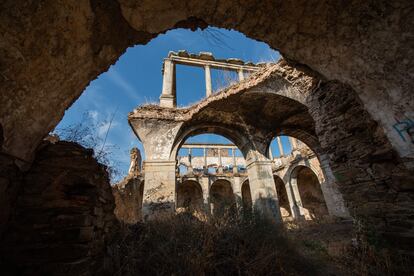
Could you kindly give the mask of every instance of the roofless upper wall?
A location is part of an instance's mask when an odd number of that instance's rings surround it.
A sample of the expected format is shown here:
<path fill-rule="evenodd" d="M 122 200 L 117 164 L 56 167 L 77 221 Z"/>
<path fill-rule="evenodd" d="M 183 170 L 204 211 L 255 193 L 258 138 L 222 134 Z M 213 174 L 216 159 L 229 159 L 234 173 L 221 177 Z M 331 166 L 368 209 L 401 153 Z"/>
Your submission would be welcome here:
<path fill-rule="evenodd" d="M 208 97 L 212 94 L 211 73 L 211 68 L 216 69 L 230 71 L 234 71 L 238 73 L 239 81 L 244 80 L 244 73 L 249 71 L 249 73 L 258 71 L 265 63 L 261 63 L 255 64 L 251 62 L 245 62 L 239 59 L 234 58 L 224 59 L 216 59 L 211 52 L 201 52 L 198 54 L 189 54 L 186 50 L 181 50 L 177 52 L 169 52 L 168 57 L 164 59 L 163 68 L 163 84 L 162 93 L 160 97 L 160 106 L 173 108 L 176 107 L 176 64 L 198 67 L 204 68 L 205 73 L 206 93 L 206 97 Z"/>

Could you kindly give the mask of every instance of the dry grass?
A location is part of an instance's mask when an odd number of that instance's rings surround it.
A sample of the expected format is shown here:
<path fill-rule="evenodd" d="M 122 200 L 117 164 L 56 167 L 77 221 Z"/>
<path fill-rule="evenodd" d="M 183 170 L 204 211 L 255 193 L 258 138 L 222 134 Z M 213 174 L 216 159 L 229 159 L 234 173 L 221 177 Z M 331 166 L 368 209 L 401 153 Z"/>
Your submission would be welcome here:
<path fill-rule="evenodd" d="M 187 212 L 130 226 L 125 225 L 110 250 L 113 274 L 118 275 L 365 275 L 413 275 L 412 264 L 408 259 L 386 250 L 379 250 L 361 240 L 355 241 L 352 223 L 347 222 L 329 221 L 319 223 L 291 224 L 285 228 L 258 215 L 241 215 L 233 214 L 221 217 L 194 216 Z"/>
<path fill-rule="evenodd" d="M 278 225 L 259 216 L 239 216 L 235 215 L 219 218 L 210 217 L 205 221 L 201 221 L 188 213 L 182 213 L 163 220 L 155 220 L 129 227 L 125 227 L 122 234 L 112 248 L 113 258 L 117 263 L 116 267 L 117 275 L 317 275 L 317 265 L 306 260 L 298 253 L 285 236 L 284 230 Z"/>

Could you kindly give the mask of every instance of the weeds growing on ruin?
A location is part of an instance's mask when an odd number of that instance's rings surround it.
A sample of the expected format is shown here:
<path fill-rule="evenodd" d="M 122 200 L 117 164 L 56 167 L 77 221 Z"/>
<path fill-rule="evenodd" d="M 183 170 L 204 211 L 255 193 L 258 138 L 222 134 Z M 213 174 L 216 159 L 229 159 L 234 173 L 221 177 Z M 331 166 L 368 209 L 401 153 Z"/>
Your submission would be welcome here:
<path fill-rule="evenodd" d="M 132 226 L 125 226 L 111 249 L 111 260 L 116 262 L 115 269 L 118 275 L 258 275 L 315 275 L 317 270 L 317 264 L 306 261 L 294 248 L 288 240 L 281 226 L 258 215 L 231 215 L 218 218 L 210 217 L 201 220 L 190 213 L 186 212 L 166 218 L 153 220 Z"/>

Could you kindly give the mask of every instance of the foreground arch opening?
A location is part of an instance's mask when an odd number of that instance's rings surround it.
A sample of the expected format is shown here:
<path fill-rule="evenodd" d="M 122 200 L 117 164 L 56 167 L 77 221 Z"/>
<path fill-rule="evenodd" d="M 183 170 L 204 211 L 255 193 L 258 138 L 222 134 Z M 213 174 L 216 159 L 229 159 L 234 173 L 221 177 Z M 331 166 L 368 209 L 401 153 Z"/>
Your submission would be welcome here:
<path fill-rule="evenodd" d="M 177 209 L 183 208 L 188 211 L 201 210 L 203 207 L 203 193 L 202 189 L 200 185 L 197 181 L 191 180 L 186 180 L 177 184 L 177 200 L 176 205 Z"/>
<path fill-rule="evenodd" d="M 275 175 L 274 178 L 275 185 L 277 193 L 280 210 L 281 215 L 283 220 L 284 219 L 285 219 L 292 216 L 292 214 L 286 189 L 285 183 L 283 181 L 280 177 Z"/>
<path fill-rule="evenodd" d="M 328 211 L 323 193 L 318 178 L 311 168 L 304 166 L 298 166 L 292 173 L 292 177 L 296 179 L 297 187 L 299 191 L 301 202 L 304 209 L 304 215 L 306 219 L 319 219 L 329 214 Z"/>
<path fill-rule="evenodd" d="M 210 195 L 209 200 L 211 213 L 216 216 L 221 216 L 232 213 L 236 210 L 236 202 L 231 183 L 227 180 L 219 179 L 212 184 L 210 188 Z"/>

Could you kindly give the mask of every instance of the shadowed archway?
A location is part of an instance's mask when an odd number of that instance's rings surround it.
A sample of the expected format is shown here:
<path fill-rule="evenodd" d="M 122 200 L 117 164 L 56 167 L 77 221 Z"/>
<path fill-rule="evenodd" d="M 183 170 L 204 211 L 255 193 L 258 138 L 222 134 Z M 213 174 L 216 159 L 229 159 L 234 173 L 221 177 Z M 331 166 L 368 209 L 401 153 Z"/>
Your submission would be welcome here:
<path fill-rule="evenodd" d="M 319 181 L 317 177 L 313 171 L 309 167 L 303 166 L 297 166 L 292 172 L 292 177 L 297 179 L 296 180 L 302 204 L 302 207 L 306 209 L 308 214 L 305 214 L 305 218 L 308 215 L 310 219 L 318 219 L 329 214 L 327 209 L 325 200 L 321 189 Z"/>
<path fill-rule="evenodd" d="M 213 215 L 221 216 L 235 211 L 236 203 L 235 198 L 231 184 L 229 181 L 222 179 L 218 179 L 211 185 L 210 190 L 210 204 L 211 210 Z"/>
<path fill-rule="evenodd" d="M 283 181 L 279 176 L 274 175 L 274 177 L 275 185 L 278 197 L 280 209 L 280 211 L 282 218 L 286 218 L 291 216 L 291 210 L 287 193 L 284 182 Z"/>
<path fill-rule="evenodd" d="M 183 208 L 187 210 L 201 210 L 203 207 L 203 194 L 202 189 L 199 183 L 195 181 L 191 180 L 186 180 L 181 183 L 177 183 L 177 197 L 176 208 Z"/>
<path fill-rule="evenodd" d="M 252 210 L 252 205 L 253 207 L 251 192 L 249 182 L 249 180 L 245 180 L 242 185 L 241 189 L 242 199 L 243 209 L 247 211 L 250 210 Z"/>

